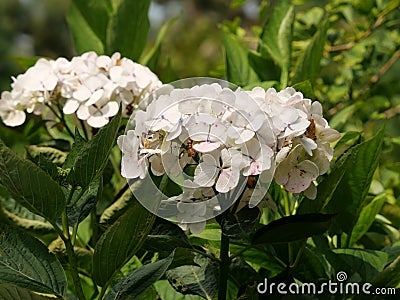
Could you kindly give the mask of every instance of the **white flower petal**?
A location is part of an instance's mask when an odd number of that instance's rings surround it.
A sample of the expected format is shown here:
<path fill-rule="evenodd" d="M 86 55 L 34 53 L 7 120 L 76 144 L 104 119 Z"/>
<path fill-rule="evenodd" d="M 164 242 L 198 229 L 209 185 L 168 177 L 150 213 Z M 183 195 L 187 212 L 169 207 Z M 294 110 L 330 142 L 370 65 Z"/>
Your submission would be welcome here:
<path fill-rule="evenodd" d="M 218 192 L 225 193 L 231 190 L 236 187 L 239 181 L 240 174 L 238 171 L 231 168 L 227 168 L 229 169 L 223 169 L 220 174 L 217 181 L 216 185 L 216 189 Z"/>
<path fill-rule="evenodd" d="M 101 116 L 92 117 L 94 116 L 92 116 L 87 119 L 87 121 L 88 125 L 95 128 L 99 128 L 105 126 L 109 121 L 109 119 L 105 117 Z"/>
<path fill-rule="evenodd" d="M 206 142 L 197 143 L 193 145 L 193 149 L 201 153 L 206 153 L 214 151 L 219 148 L 221 144 L 217 142 L 210 142 L 204 141 Z"/>
<path fill-rule="evenodd" d="M 99 101 L 102 97 L 104 92 L 103 89 L 98 89 L 100 90 L 96 90 L 93 94 L 91 94 L 87 102 L 85 102 L 86 107 L 87 106 L 90 106 L 94 104 Z"/>
<path fill-rule="evenodd" d="M 73 97 L 78 100 L 81 101 L 85 101 L 90 98 L 91 94 L 92 94 L 90 90 L 85 86 L 84 85 L 80 85 L 76 90 L 77 91 L 73 92 Z"/>
<path fill-rule="evenodd" d="M 21 125 L 25 122 L 26 118 L 26 116 L 25 112 L 18 110 L 16 110 L 9 113 L 6 118 L 3 118 L 3 121 L 5 125 L 13 127 Z"/>
<path fill-rule="evenodd" d="M 76 112 L 80 105 L 80 102 L 76 100 L 72 99 L 68 99 L 70 100 L 67 100 L 63 108 L 63 113 L 66 114 L 71 114 L 75 112 Z"/>

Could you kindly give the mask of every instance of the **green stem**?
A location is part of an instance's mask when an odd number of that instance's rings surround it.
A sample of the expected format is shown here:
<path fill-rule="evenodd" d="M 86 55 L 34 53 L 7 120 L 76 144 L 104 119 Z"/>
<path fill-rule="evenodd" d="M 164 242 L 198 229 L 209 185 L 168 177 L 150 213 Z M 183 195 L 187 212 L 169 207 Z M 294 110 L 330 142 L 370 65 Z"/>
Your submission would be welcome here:
<path fill-rule="evenodd" d="M 298 252 L 295 260 L 293 264 L 290 265 L 291 268 L 295 268 L 300 260 L 301 257 L 304 251 L 306 245 L 306 241 L 304 241 L 301 246 L 301 247 Z"/>
<path fill-rule="evenodd" d="M 60 112 L 59 118 L 62 122 L 70 136 L 74 139 L 75 138 L 74 134 L 70 128 L 69 127 L 66 121 L 62 110 L 59 104 L 57 106 Z M 54 110 L 53 111 L 54 113 Z"/>
<path fill-rule="evenodd" d="M 292 243 L 289 242 L 288 245 L 288 265 L 291 266 L 293 262 L 293 247 Z"/>
<path fill-rule="evenodd" d="M 221 262 L 220 259 L 211 255 L 199 250 L 195 248 L 192 248 L 191 251 L 199 254 L 210 259 L 215 261 L 219 263 Z"/>
<path fill-rule="evenodd" d="M 221 236 L 220 257 L 220 265 L 219 280 L 218 299 L 221 300 L 226 300 L 227 290 L 228 277 L 230 260 L 229 255 L 229 237 L 222 232 L 221 231 Z"/>
<path fill-rule="evenodd" d="M 61 238 L 63 239 L 67 252 L 72 277 L 75 288 L 76 295 L 80 300 L 84 300 L 85 298 L 82 287 L 77 267 L 77 263 L 75 254 L 72 243 L 71 242 L 71 238 L 69 232 L 69 230 L 68 219 L 67 214 L 65 209 L 62 218 L 63 234 L 61 234 Z"/>
<path fill-rule="evenodd" d="M 107 287 L 105 286 L 103 286 L 100 291 L 98 298 L 100 300 L 102 300 L 104 297 L 105 293 L 107 289 Z"/>
<path fill-rule="evenodd" d="M 79 121 L 81 125 L 84 135 L 86 140 L 88 140 L 88 133 L 86 129 L 85 124 L 83 120 L 79 119 Z"/>
<path fill-rule="evenodd" d="M 283 197 L 284 201 L 285 213 L 286 216 L 290 216 L 291 214 L 290 203 L 291 205 L 290 200 L 286 191 L 284 190 L 282 190 Z"/>
<path fill-rule="evenodd" d="M 250 245 L 246 245 L 246 246 L 237 252 L 230 256 L 230 261 L 231 261 L 235 258 L 239 256 L 245 252 L 246 251 L 252 248 L 252 246 Z"/>

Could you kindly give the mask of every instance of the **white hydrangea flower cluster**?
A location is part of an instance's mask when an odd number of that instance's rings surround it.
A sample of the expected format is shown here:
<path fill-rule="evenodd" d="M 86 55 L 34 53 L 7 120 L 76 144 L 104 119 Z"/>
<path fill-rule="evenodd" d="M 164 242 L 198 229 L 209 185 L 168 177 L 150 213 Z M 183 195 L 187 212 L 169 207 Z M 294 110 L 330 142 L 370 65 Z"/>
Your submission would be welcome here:
<path fill-rule="evenodd" d="M 114 53 L 111 57 L 104 55 L 98 55 L 94 52 L 87 52 L 80 56 L 75 57 L 70 61 L 64 58 L 59 58 L 55 60 L 39 59 L 34 66 L 28 69 L 25 73 L 13 78 L 12 88 L 11 92 L 6 91 L 1 94 L 0 105 L 0 116 L 6 126 L 17 126 L 23 124 L 26 118 L 26 113 L 33 113 L 48 118 L 49 108 L 58 113 L 60 108 L 65 115 L 76 113 L 78 118 L 87 122 L 89 126 L 97 128 L 101 127 L 108 123 L 109 118 L 117 114 L 120 104 L 127 116 L 141 99 L 162 85 L 157 76 L 146 67 L 122 57 L 119 53 Z"/>
<path fill-rule="evenodd" d="M 194 233 L 202 231 L 205 225 L 207 211 L 221 212 L 221 207 L 212 196 L 218 193 L 227 193 L 237 187 L 241 176 L 258 176 L 262 178 L 272 178 L 290 192 L 297 193 L 306 192 L 309 197 L 315 197 L 315 187 L 312 183 L 317 177 L 327 171 L 333 152 L 330 143 L 338 139 L 340 135 L 336 130 L 330 128 L 327 121 L 322 117 L 322 108 L 321 103 L 304 98 L 302 94 L 289 87 L 279 92 L 271 88 L 266 91 L 259 87 L 249 91 L 238 89 L 234 91 L 216 83 L 195 86 L 191 88 L 176 88 L 160 95 L 155 95 L 146 110 L 138 110 L 134 118 L 135 127 L 118 138 L 118 144 L 123 153 L 122 162 L 122 176 L 126 178 L 146 178 L 149 167 L 154 175 L 159 176 L 165 173 L 171 178 L 176 178 L 185 173 L 185 167 L 190 166 L 194 168 L 194 175 L 189 181 L 187 176 L 180 183 L 183 188 L 183 194 L 173 198 L 177 203 L 177 219 L 183 229 L 189 228 Z M 188 204 L 197 204 L 193 208 Z"/>

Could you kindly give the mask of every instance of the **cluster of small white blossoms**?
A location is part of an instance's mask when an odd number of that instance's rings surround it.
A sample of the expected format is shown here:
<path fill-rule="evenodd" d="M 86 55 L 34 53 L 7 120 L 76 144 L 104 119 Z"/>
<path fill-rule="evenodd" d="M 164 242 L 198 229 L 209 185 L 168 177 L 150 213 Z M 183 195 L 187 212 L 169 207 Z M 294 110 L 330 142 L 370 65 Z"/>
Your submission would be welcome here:
<path fill-rule="evenodd" d="M 304 98 L 302 94 L 289 87 L 279 92 L 272 88 L 267 90 L 257 87 L 250 91 L 238 89 L 233 91 L 218 84 L 204 84 L 191 88 L 173 89 L 167 93 L 158 96 L 148 105 L 146 110 L 138 110 L 134 118 L 135 127 L 118 138 L 118 144 L 123 153 L 122 162 L 122 176 L 126 178 L 145 178 L 148 174 L 149 166 L 153 175 L 160 176 L 165 173 L 172 177 L 177 177 L 189 166 L 195 167 L 194 174 L 191 180 L 186 178 L 182 194 L 172 198 L 177 201 L 176 218 L 181 227 L 196 233 L 204 229 L 207 211 L 211 202 L 215 211 L 221 210 L 217 202 L 209 201 L 217 193 L 228 193 L 238 185 L 240 177 L 257 176 L 261 177 L 265 174 L 272 174 L 276 182 L 290 192 L 297 193 L 303 192 L 310 198 L 315 198 L 316 188 L 313 183 L 317 177 L 327 171 L 333 154 L 330 143 L 341 137 L 337 131 L 329 127 L 328 123 L 322 116 L 322 107 L 319 102 Z"/>
<path fill-rule="evenodd" d="M 110 117 L 116 115 L 121 104 L 125 115 L 129 115 L 141 99 L 162 85 L 157 76 L 146 67 L 122 57 L 119 53 L 114 53 L 111 57 L 104 55 L 98 55 L 94 52 L 88 52 L 74 58 L 70 61 L 62 57 L 55 60 L 39 59 L 34 66 L 28 69 L 25 73 L 13 78 L 12 90 L 2 92 L 0 102 L 0 116 L 6 126 L 17 126 L 23 124 L 26 118 L 26 113 L 31 113 L 42 116 L 46 120 L 53 120 L 56 113 L 59 117 L 61 112 L 67 115 L 76 113 L 77 118 L 86 122 L 89 126 L 97 128 L 101 127 L 108 123 Z"/>

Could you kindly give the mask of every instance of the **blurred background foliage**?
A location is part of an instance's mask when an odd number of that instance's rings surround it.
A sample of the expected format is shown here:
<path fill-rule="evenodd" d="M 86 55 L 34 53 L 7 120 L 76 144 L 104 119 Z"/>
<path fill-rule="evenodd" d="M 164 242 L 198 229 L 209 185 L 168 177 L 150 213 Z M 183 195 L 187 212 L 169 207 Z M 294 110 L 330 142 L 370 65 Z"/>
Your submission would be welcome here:
<path fill-rule="evenodd" d="M 295 65 L 326 17 L 329 23 L 320 66 L 313 88 L 315 98 L 322 103 L 331 126 L 342 132 L 351 131 L 364 132 L 367 137 L 373 135 L 382 124 L 386 122 L 386 137 L 381 164 L 376 173 L 371 192 L 376 195 L 385 191 L 387 198 L 381 214 L 396 227 L 400 227 L 400 89 L 398 82 L 400 71 L 400 1 L 396 0 L 293 0 L 296 14 L 293 33 L 291 64 Z M 271 10 L 280 1 L 274 0 L 154 0 L 151 5 L 149 15 L 151 27 L 145 55 L 155 43 L 157 35 L 162 25 L 172 19 L 176 19 L 163 38 L 159 62 L 153 69 L 165 83 L 184 77 L 200 76 L 225 77 L 225 54 L 223 46 L 223 27 L 231 32 L 249 49 L 256 51 L 263 28 Z M 72 39 L 65 18 L 69 5 L 69 0 L 1 0 L 0 5 L 0 90 L 10 90 L 11 76 L 15 76 L 23 71 L 15 57 L 43 56 L 53 58 L 60 56 L 70 58 L 75 54 Z M 30 122 L 15 131 L 2 126 L 0 136 L 15 148 L 23 150 L 23 144 L 36 143 L 41 139 L 36 135 L 28 135 Z M 273 63 L 265 66 L 265 74 L 276 74 Z M 379 249 L 385 241 L 374 240 L 369 247 Z M 18 139 L 23 136 L 30 140 L 25 142 Z M 279 77 L 263 79 L 274 80 L 279 81 Z M 294 74 L 292 69 L 288 77 L 293 78 Z"/>

